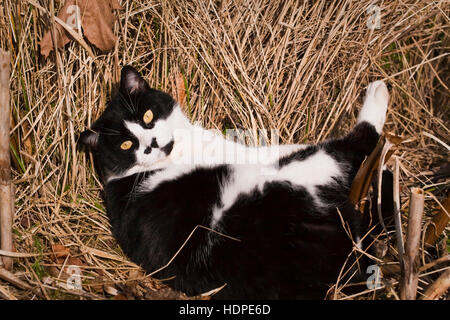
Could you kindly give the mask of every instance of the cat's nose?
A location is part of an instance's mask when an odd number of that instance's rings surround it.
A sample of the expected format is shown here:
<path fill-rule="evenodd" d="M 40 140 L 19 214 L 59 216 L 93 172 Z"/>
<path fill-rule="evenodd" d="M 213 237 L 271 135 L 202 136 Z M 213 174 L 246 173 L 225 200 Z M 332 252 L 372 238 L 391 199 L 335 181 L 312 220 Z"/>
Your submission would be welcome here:
<path fill-rule="evenodd" d="M 150 146 L 153 148 L 158 148 L 159 146 L 156 140 L 156 138 L 153 138 Z"/>
<path fill-rule="evenodd" d="M 156 138 L 153 138 L 151 143 L 150 146 L 149 146 L 144 150 L 144 154 L 149 154 L 151 152 L 152 148 L 158 148 L 159 146 L 156 140 Z"/>

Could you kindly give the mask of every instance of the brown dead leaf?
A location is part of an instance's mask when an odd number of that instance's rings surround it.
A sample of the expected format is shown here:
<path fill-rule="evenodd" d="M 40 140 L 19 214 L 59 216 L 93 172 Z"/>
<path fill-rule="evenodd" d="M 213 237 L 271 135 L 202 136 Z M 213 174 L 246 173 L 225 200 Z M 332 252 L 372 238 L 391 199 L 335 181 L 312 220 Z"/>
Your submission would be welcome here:
<path fill-rule="evenodd" d="M 176 99 L 179 103 L 182 108 L 184 109 L 186 105 L 186 94 L 184 78 L 183 74 L 180 72 L 178 72 L 178 73 L 175 80 L 176 84 Z"/>
<path fill-rule="evenodd" d="M 58 278 L 60 274 L 60 269 L 55 266 L 51 266 L 46 270 L 48 270 L 51 276 L 55 278 Z"/>
<path fill-rule="evenodd" d="M 81 33 L 93 44 L 102 51 L 107 51 L 113 48 L 117 39 L 112 30 L 115 17 L 112 11 L 114 9 L 123 9 L 120 5 L 117 0 L 99 0 L 95 1 L 83 0 L 67 0 L 57 16 L 60 19 L 75 30 Z M 59 24 L 55 28 L 56 32 L 55 36 L 58 48 L 64 47 L 70 40 L 70 35 Z M 54 47 L 52 36 L 49 30 L 44 36 L 40 42 L 41 50 L 41 54 L 47 57 L 50 52 Z"/>
<path fill-rule="evenodd" d="M 52 246 L 52 250 L 56 259 L 58 260 L 61 259 L 65 260 L 66 257 L 70 255 L 70 253 L 69 249 L 64 246 L 60 244 L 53 244 Z"/>
<path fill-rule="evenodd" d="M 24 215 L 20 220 L 20 224 L 23 228 L 28 229 L 31 225 L 31 221 L 29 216 L 28 215 Z"/>
<path fill-rule="evenodd" d="M 450 209 L 450 194 L 443 202 L 440 207 L 439 212 L 433 217 L 431 225 L 426 229 L 425 238 L 425 243 L 430 245 L 434 245 L 448 224 L 450 220 L 450 215 L 449 217 Z"/>
<path fill-rule="evenodd" d="M 370 155 L 363 161 L 352 183 L 349 195 L 349 199 L 355 206 L 360 205 L 359 211 L 364 212 L 364 203 L 359 202 L 366 197 L 378 167 L 383 150 L 387 139 L 394 147 L 404 141 L 404 139 L 398 136 L 396 136 L 390 133 L 386 133 L 381 136 L 376 146 Z M 385 157 L 384 161 L 387 162 L 394 152 L 395 148 L 389 150 Z"/>
<path fill-rule="evenodd" d="M 83 266 L 85 265 L 83 261 L 79 258 L 75 257 L 69 257 L 66 263 L 66 265 L 71 266 L 71 265 L 73 266 L 74 265 L 79 266 Z"/>

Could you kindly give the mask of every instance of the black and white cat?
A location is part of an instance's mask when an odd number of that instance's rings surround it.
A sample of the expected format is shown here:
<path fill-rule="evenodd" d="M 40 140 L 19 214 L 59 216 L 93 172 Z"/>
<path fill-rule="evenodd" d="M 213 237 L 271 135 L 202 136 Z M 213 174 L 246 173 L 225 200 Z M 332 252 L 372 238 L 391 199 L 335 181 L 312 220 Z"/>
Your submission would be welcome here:
<path fill-rule="evenodd" d="M 369 85 L 356 125 L 347 136 L 313 145 L 285 145 L 265 147 L 250 147 L 226 139 L 219 133 L 212 132 L 190 123 L 175 100 L 167 94 L 151 88 L 133 67 L 125 66 L 122 72 L 119 92 L 90 130 L 81 133 L 80 141 L 92 150 L 97 170 L 103 180 L 107 212 L 114 236 L 125 253 L 149 273 L 167 264 L 179 249 L 183 246 L 174 260 L 157 274 L 158 278 L 171 278 L 169 285 L 190 295 L 203 293 L 227 284 L 214 298 L 288 299 L 293 298 L 319 299 L 324 297 L 329 286 L 335 282 L 339 272 L 352 247 L 352 242 L 343 227 L 337 208 L 351 227 L 354 239 L 358 242 L 364 231 L 358 214 L 351 210 L 346 210 L 350 185 L 362 161 L 374 148 L 384 125 L 389 95 L 385 84 L 379 80 Z M 197 225 L 207 227 L 198 229 L 186 240 Z"/>

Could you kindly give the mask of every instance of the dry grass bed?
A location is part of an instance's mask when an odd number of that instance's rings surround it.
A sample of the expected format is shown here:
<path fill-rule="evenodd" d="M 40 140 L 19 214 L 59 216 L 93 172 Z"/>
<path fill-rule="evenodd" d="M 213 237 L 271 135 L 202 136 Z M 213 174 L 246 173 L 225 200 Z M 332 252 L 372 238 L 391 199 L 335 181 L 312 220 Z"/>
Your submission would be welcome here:
<path fill-rule="evenodd" d="M 367 13 L 368 1 L 279 1 L 265 0 L 243 1 L 135 1 L 123 0 L 114 29 L 119 41 L 111 52 L 101 52 L 91 45 L 93 57 L 75 40 L 60 51 L 51 53 L 47 59 L 40 55 L 38 42 L 51 25 L 48 13 L 40 11 L 27 0 L 5 0 L 0 3 L 0 47 L 10 49 L 12 60 L 11 102 L 12 153 L 15 194 L 14 241 L 16 253 L 13 272 L 23 286 L 0 280 L 0 297 L 23 299 L 131 299 L 186 298 L 165 288 L 163 283 L 144 275 L 138 267 L 127 260 L 111 236 L 101 197 L 101 185 L 94 175 L 90 156 L 77 152 L 76 135 L 91 124 L 101 112 L 114 89 L 123 65 L 132 64 L 144 73 L 152 86 L 176 95 L 176 79 L 182 79 L 186 92 L 185 108 L 191 119 L 211 128 L 277 129 L 283 143 L 316 142 L 346 132 L 355 122 L 365 88 L 371 80 L 386 79 L 392 95 L 385 129 L 406 138 L 395 153 L 399 161 L 402 213 L 406 223 L 410 187 L 422 187 L 426 192 L 424 228 L 448 194 L 449 186 L 449 111 L 449 25 L 450 7 L 447 1 L 381 1 L 380 29 L 370 30 L 366 23 L 373 13 Z M 386 281 L 382 288 L 348 295 L 336 290 L 332 297 L 339 299 L 395 299 L 398 295 L 398 259 L 394 241 L 390 241 L 381 259 L 385 262 Z M 448 227 L 434 247 L 422 246 L 421 264 L 449 255 Z M 421 272 L 419 283 L 419 296 L 449 265 L 447 261 Z M 68 265 L 78 265 L 82 271 L 82 291 L 67 289 Z M 34 0 L 44 8 L 50 8 L 50 0 Z M 54 1 L 55 12 L 62 6 L 61 1 Z"/>

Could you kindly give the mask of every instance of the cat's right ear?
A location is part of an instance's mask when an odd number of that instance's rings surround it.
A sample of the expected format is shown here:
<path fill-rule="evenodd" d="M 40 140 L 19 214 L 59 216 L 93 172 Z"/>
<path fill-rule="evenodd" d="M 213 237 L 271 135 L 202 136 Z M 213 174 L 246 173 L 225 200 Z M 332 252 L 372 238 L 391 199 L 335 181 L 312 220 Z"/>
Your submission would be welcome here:
<path fill-rule="evenodd" d="M 136 69 L 128 65 L 123 67 L 121 72 L 120 91 L 127 95 L 140 92 L 144 90 L 148 86 L 146 82 Z"/>
<path fill-rule="evenodd" d="M 94 149 L 98 146 L 99 134 L 96 132 L 91 130 L 87 130 L 81 133 L 78 141 L 79 143 L 80 144 L 86 147 Z"/>

